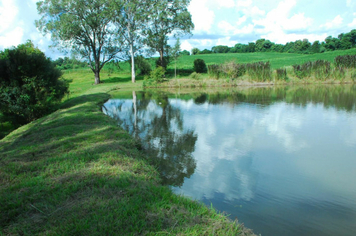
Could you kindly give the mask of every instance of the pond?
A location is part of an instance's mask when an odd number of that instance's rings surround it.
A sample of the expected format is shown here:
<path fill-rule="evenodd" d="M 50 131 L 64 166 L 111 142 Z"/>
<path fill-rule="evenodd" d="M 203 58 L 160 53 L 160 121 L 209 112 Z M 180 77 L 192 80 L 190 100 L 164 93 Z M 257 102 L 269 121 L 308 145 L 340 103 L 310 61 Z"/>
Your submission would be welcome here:
<path fill-rule="evenodd" d="M 173 91 L 167 92 L 157 91 L 117 94 L 103 106 L 103 112 L 117 120 L 119 125 L 141 141 L 143 148 L 151 157 L 151 161 L 158 169 L 165 184 L 170 185 L 174 192 L 193 198 L 226 213 L 233 219 L 237 219 L 257 234 L 270 235 L 356 235 L 356 86 L 347 85 L 315 86 L 309 85 L 294 87 L 251 87 L 210 91 Z"/>

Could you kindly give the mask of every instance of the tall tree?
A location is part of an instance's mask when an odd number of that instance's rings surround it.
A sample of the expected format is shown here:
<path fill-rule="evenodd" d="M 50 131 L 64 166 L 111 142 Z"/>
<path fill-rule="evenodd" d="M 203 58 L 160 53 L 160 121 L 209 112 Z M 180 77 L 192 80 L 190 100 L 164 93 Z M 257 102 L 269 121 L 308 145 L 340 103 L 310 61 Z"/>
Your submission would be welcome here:
<path fill-rule="evenodd" d="M 37 28 L 44 33 L 50 33 L 55 46 L 62 49 L 70 49 L 79 54 L 88 61 L 89 65 L 95 76 L 95 84 L 100 84 L 100 71 L 106 63 L 116 57 L 121 50 L 120 45 L 121 45 L 120 38 L 117 37 L 115 28 L 112 22 L 113 16 L 113 12 L 110 6 L 113 0 L 44 0 L 37 2 L 38 13 L 42 16 L 40 20 L 36 21 Z"/>
<path fill-rule="evenodd" d="M 173 33 L 176 36 L 181 36 L 187 34 L 191 34 L 191 30 L 194 28 L 194 24 L 192 22 L 191 15 L 187 9 L 190 0 L 155 0 L 150 2 L 153 7 L 152 11 L 153 10 L 148 18 L 150 23 L 144 32 L 146 36 L 146 45 L 155 51 L 159 53 L 160 56 L 158 64 L 163 67 L 167 66 L 164 59 L 164 56 L 167 52 L 167 46 L 168 36 Z"/>
<path fill-rule="evenodd" d="M 114 3 L 113 7 L 115 14 L 115 22 L 118 27 L 118 34 L 123 36 L 124 40 L 128 47 L 130 55 L 131 63 L 131 67 L 132 81 L 134 84 L 136 79 L 135 66 L 135 55 L 138 49 L 142 47 L 142 30 L 147 25 L 148 17 L 150 13 L 151 6 L 150 1 L 144 0 L 116 0 L 112 2 Z"/>

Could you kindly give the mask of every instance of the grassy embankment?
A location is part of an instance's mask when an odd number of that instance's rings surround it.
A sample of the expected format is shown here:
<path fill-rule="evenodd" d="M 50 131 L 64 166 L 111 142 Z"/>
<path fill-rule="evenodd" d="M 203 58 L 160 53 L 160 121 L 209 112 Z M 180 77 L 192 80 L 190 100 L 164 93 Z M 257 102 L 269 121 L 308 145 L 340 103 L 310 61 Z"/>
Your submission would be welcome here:
<path fill-rule="evenodd" d="M 286 84 L 315 83 L 351 83 L 355 82 L 356 69 L 347 69 L 343 75 L 339 71 L 335 70 L 334 61 L 335 57 L 345 55 L 356 55 L 356 49 L 326 52 L 321 54 L 300 54 L 278 53 L 273 52 L 265 53 L 249 53 L 243 54 L 239 53 L 233 54 L 214 54 L 187 56 L 180 57 L 177 63 L 178 75 L 178 79 L 173 79 L 174 69 L 174 61 L 168 66 L 169 78 L 165 83 L 157 85 L 160 87 L 204 87 L 227 86 L 232 86 L 258 84 Z M 254 77 L 249 71 L 241 77 L 232 79 L 227 76 L 220 76 L 218 80 L 216 76 L 209 74 L 196 74 L 190 75 L 193 71 L 193 65 L 194 59 L 203 59 L 208 66 L 214 64 L 221 65 L 225 63 L 232 62 L 240 64 L 263 62 L 270 62 L 270 67 L 269 78 L 263 78 L 263 80 Z M 302 77 L 296 74 L 293 65 L 301 65 L 308 62 L 313 62 L 318 60 L 324 60 L 331 63 L 331 69 L 320 79 L 319 72 L 318 76 L 313 75 Z M 285 70 L 286 76 L 277 76 L 277 69 Z M 236 69 L 231 67 L 230 71 Z"/>
<path fill-rule="evenodd" d="M 108 92 L 114 89 L 132 89 L 131 83 L 126 81 L 130 78 L 120 75 L 115 77 L 102 74 L 104 84 L 93 86 L 93 75 L 82 71 L 65 73 L 66 78 L 72 80 L 70 88 L 71 93 L 59 110 L 47 116 L 19 128 L 0 141 L 0 235 L 177 235 L 221 235 L 252 234 L 240 225 L 230 221 L 224 216 L 192 200 L 173 194 L 168 188 L 161 185 L 158 173 L 146 158 L 138 143 L 124 131 L 116 125 L 115 121 L 101 113 L 100 107 L 109 97 Z M 142 81 L 132 87 L 136 89 L 141 88 Z"/>

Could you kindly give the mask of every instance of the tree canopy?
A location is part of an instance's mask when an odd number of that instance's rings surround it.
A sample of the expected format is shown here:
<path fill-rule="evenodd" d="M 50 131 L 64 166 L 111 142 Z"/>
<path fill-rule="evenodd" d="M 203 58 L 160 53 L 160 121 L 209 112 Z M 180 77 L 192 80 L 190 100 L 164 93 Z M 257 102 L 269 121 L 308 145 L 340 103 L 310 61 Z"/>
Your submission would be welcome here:
<path fill-rule="evenodd" d="M 54 63 L 48 58 L 39 49 L 35 48 L 32 42 L 28 41 L 26 44 L 22 44 L 15 48 L 7 49 L 3 52 L 0 52 L 0 111 L 7 119 L 13 123 L 21 125 L 32 121 L 49 113 L 57 102 L 59 102 L 68 91 L 68 86 L 66 82 L 60 79 L 62 74 L 60 70 L 55 68 Z"/>
<path fill-rule="evenodd" d="M 191 15 L 187 9 L 190 0 L 171 0 L 169 1 L 155 0 L 151 3 L 153 7 L 151 10 L 149 18 L 149 23 L 144 31 L 145 37 L 145 41 L 146 45 L 156 52 L 158 52 L 160 56 L 158 65 L 164 67 L 168 66 L 164 58 L 164 57 L 169 55 L 169 48 L 167 43 L 169 35 L 173 33 L 176 36 L 181 36 L 187 34 L 191 34 L 191 32 L 194 27 L 191 17 Z"/>
<path fill-rule="evenodd" d="M 42 16 L 40 20 L 36 21 L 36 25 L 41 32 L 46 33 L 50 33 L 56 46 L 64 49 L 69 48 L 74 51 L 79 53 L 83 58 L 87 60 L 88 64 L 95 75 L 95 84 L 100 84 L 100 71 L 106 63 L 116 57 L 121 50 L 122 40 L 118 35 L 113 23 L 114 13 L 111 6 L 112 0 L 44 0 L 37 2 L 38 13 Z"/>

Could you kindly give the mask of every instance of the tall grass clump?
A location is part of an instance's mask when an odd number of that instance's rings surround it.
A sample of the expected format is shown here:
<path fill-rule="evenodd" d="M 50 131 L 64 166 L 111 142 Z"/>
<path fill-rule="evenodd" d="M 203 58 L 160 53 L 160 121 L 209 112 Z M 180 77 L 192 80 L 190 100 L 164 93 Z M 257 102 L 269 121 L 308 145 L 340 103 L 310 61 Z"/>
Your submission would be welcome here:
<path fill-rule="evenodd" d="M 341 66 L 335 66 L 332 70 L 332 76 L 335 78 L 339 78 L 337 79 L 341 80 L 345 79 L 346 75 L 346 71 L 345 67 Z"/>
<path fill-rule="evenodd" d="M 287 76 L 287 70 L 284 68 L 278 68 L 280 69 L 276 69 L 276 80 L 282 80 L 286 81 L 288 79 Z"/>
<path fill-rule="evenodd" d="M 255 63 L 250 63 L 246 64 L 246 70 L 249 75 L 251 78 L 260 82 L 266 81 L 267 80 L 271 80 L 271 76 L 272 74 L 270 62 L 257 62 Z"/>
<path fill-rule="evenodd" d="M 310 77 L 312 72 L 312 62 L 307 62 L 300 65 L 293 65 L 294 72 L 296 76 L 300 79 L 308 77 Z"/>
<path fill-rule="evenodd" d="M 211 64 L 213 65 L 209 65 L 207 66 L 208 70 L 208 74 L 212 77 L 216 79 L 219 79 L 221 75 L 220 76 L 221 72 L 220 69 L 220 65 L 216 64 Z"/>
<path fill-rule="evenodd" d="M 312 63 L 312 70 L 316 79 L 323 80 L 327 79 L 330 76 L 331 72 L 331 63 L 328 61 L 322 60 L 318 60 Z"/>
<path fill-rule="evenodd" d="M 241 64 L 233 62 L 226 62 L 226 63 L 218 65 L 217 64 L 209 65 L 208 68 L 208 72 L 211 77 L 218 79 L 221 77 L 229 78 L 231 79 L 235 79 L 242 76 L 246 73 L 246 66 L 243 64 Z"/>
<path fill-rule="evenodd" d="M 329 61 L 323 60 L 318 60 L 313 62 L 311 61 L 305 63 L 300 65 L 293 65 L 295 75 L 300 79 L 305 78 L 311 77 L 313 74 L 315 78 L 320 80 L 324 80 L 329 77 L 332 71 L 331 68 L 331 64 Z"/>
<path fill-rule="evenodd" d="M 342 55 L 344 56 L 339 56 L 335 57 L 334 62 L 335 66 L 341 66 L 347 68 L 356 68 L 356 55 Z"/>

